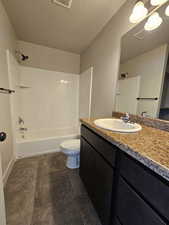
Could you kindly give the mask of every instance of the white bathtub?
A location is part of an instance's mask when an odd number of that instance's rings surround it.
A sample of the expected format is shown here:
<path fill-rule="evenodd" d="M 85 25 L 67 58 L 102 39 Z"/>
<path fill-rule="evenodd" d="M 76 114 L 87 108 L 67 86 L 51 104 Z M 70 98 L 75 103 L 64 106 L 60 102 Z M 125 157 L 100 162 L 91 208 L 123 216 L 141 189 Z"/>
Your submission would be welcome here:
<path fill-rule="evenodd" d="M 59 152 L 60 150 L 60 146 L 59 148 L 60 143 L 64 141 L 65 140 L 78 138 L 79 136 L 79 129 L 77 128 L 68 128 L 68 129 L 48 130 L 43 131 L 29 132 L 30 131 L 25 132 L 25 138 L 18 137 L 16 145 L 17 155 L 18 158 L 28 157 L 37 155 L 50 153 L 55 152 Z"/>

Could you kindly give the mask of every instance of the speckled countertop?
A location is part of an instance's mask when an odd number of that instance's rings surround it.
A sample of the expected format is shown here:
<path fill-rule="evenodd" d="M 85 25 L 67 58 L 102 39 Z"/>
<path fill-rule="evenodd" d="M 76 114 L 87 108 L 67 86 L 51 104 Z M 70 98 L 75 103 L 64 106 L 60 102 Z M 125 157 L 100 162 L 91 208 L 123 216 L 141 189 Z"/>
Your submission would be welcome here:
<path fill-rule="evenodd" d="M 142 126 L 142 130 L 136 133 L 132 133 L 128 134 L 124 133 L 118 133 L 99 128 L 95 125 L 92 119 L 81 119 L 81 123 L 83 124 L 104 138 L 111 143 L 115 145 L 125 152 L 129 155 L 138 160 L 146 166 L 148 167 L 155 172 L 169 181 L 169 132 L 164 131 L 154 128 L 143 125 Z"/>

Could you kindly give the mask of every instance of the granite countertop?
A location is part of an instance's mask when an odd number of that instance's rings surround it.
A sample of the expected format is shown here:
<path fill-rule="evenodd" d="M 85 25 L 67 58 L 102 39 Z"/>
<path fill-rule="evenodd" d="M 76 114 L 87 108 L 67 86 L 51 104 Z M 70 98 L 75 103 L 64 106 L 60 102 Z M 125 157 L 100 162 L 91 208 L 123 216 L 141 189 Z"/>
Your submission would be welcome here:
<path fill-rule="evenodd" d="M 95 125 L 92 119 L 81 119 L 80 122 L 98 134 L 111 143 L 115 145 L 125 152 L 129 155 L 136 159 L 146 166 L 148 167 L 155 172 L 169 181 L 169 132 L 164 131 L 154 128 L 143 125 L 142 126 L 142 130 L 136 133 L 118 133 L 99 128 Z"/>

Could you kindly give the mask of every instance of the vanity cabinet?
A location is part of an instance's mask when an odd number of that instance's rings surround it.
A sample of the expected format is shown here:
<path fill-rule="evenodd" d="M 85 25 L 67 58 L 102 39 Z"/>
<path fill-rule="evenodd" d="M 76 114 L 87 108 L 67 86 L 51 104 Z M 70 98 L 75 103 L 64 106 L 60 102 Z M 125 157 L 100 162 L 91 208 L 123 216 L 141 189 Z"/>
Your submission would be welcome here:
<path fill-rule="evenodd" d="M 150 225 L 165 225 L 165 224 L 155 211 L 133 190 L 120 176 L 118 187 L 118 192 L 117 211 L 117 217 L 119 218 L 123 225 Z"/>
<path fill-rule="evenodd" d="M 138 161 L 134 159 L 112 144 L 111 144 L 103 138 L 82 124 L 81 131 L 80 176 L 83 182 L 103 225 L 169 225 L 169 182 L 158 175 Z"/>
<path fill-rule="evenodd" d="M 82 127 L 81 148 L 80 159 L 81 157 L 80 170 L 80 176 L 85 186 L 91 200 L 98 214 L 103 225 L 110 225 L 112 209 L 112 196 L 114 181 L 114 170 L 113 166 L 115 165 L 115 152 L 109 150 L 112 146 L 107 142 L 105 142 L 102 138 L 97 136 L 85 127 Z"/>
<path fill-rule="evenodd" d="M 156 174 L 148 168 L 144 166 L 139 162 L 123 153 L 121 153 L 120 172 L 120 174 L 137 193 L 148 203 L 157 213 L 163 217 L 168 221 L 169 221 L 169 182 L 168 182 L 158 175 Z"/>

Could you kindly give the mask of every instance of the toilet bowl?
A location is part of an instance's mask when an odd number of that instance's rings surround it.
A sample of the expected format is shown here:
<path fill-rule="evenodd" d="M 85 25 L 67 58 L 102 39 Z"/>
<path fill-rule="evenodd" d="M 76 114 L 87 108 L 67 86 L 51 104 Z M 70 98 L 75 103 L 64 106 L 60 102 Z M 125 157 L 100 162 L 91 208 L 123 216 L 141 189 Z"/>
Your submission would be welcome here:
<path fill-rule="evenodd" d="M 80 164 L 80 139 L 70 139 L 72 140 L 65 141 L 60 144 L 61 151 L 67 156 L 66 167 L 70 168 L 71 169 L 79 168 Z"/>

